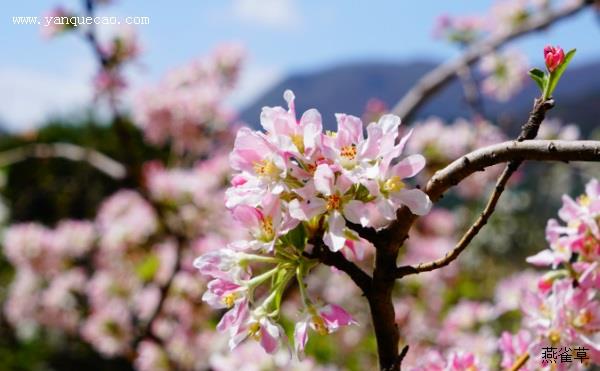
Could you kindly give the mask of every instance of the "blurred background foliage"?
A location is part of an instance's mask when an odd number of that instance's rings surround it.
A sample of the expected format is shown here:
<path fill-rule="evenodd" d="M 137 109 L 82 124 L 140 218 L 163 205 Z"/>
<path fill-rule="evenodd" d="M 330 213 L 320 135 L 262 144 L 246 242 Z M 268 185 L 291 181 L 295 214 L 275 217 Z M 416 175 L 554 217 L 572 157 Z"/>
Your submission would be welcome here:
<path fill-rule="evenodd" d="M 497 212 L 461 258 L 461 273 L 453 288 L 445 293 L 444 307 L 449 308 L 462 299 L 481 300 L 491 299 L 497 281 L 501 278 L 530 267 L 525 261 L 526 257 L 545 248 L 544 227 L 547 219 L 555 216 L 561 203 L 561 194 L 577 194 L 582 191 L 584 182 L 591 177 L 600 175 L 600 171 L 592 165 L 570 164 L 538 164 L 530 163 L 522 168 L 520 181 L 503 195 Z M 119 188 L 127 185 L 128 180 L 116 180 L 105 175 L 85 163 L 53 158 L 46 159 L 30 158 L 2 169 L 3 178 L 2 197 L 5 201 L 8 222 L 37 221 L 52 226 L 62 218 L 92 219 L 101 201 Z M 88 345 L 77 339 L 65 339 L 47 331 L 27 341 L 18 340 L 2 316 L 0 318 L 0 370 L 69 370 L 73 369 L 100 370 L 130 370 L 132 364 L 126 359 L 107 359 L 100 356 Z M 168 158 L 168 151 L 146 145 L 141 134 L 126 121 L 132 139 L 130 147 L 125 148 L 117 144 L 117 130 L 113 125 L 90 118 L 80 122 L 50 121 L 34 134 L 11 135 L 6 133 L 0 137 L 0 152 L 36 143 L 68 142 L 95 149 L 123 163 L 130 161 L 133 153 L 140 161 Z M 375 339 L 371 335 L 362 339 L 358 348 L 366 350 L 346 356 L 335 351 L 335 336 L 315 336 L 308 345 L 307 352 L 323 363 L 344 364 L 351 370 L 361 370 L 372 361 L 363 357 L 375 354 Z M 485 200 L 477 199 L 465 203 L 451 195 L 441 202 L 440 206 L 454 210 L 458 219 L 465 223 L 477 217 Z M 3 256 L 0 256 L 0 302 L 4 299 L 14 272 Z M 498 324 L 504 331 L 518 328 L 519 315 L 503 315 Z M 411 293 L 411 283 L 404 283 L 397 288 L 399 294 Z M 294 323 L 285 323 L 286 329 L 291 333 Z"/>

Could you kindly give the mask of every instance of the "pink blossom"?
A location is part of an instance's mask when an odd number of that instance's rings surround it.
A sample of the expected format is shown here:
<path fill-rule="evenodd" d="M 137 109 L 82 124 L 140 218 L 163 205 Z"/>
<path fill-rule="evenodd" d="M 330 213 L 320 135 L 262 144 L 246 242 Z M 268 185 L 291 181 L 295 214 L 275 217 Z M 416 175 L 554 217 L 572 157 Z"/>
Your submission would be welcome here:
<path fill-rule="evenodd" d="M 295 349 L 297 354 L 303 353 L 306 344 L 308 339 L 308 329 L 309 327 L 314 331 L 322 335 L 329 334 L 335 332 L 338 328 L 356 323 L 348 313 L 342 308 L 336 305 L 330 304 L 319 308 L 309 307 L 308 312 L 304 319 L 296 323 L 294 334 Z"/>
<path fill-rule="evenodd" d="M 518 333 L 513 335 L 508 332 L 503 332 L 499 341 L 499 348 L 502 353 L 501 367 L 508 368 L 514 365 L 519 358 L 529 352 L 530 345 L 532 344 L 531 335 L 530 333 L 524 330 L 520 330 Z M 534 370 L 536 368 L 529 365 L 535 361 L 530 361 L 521 368 L 524 371 Z"/>
<path fill-rule="evenodd" d="M 60 34 L 61 33 L 70 29 L 70 25 L 62 23 L 61 17 L 70 17 L 74 15 L 67 11 L 62 7 L 58 6 L 46 12 L 43 16 L 42 24 L 41 33 L 44 38 L 49 39 Z"/>
<path fill-rule="evenodd" d="M 544 57 L 547 69 L 551 73 L 555 71 L 557 67 L 563 63 L 565 59 L 565 54 L 563 49 L 558 46 L 554 47 L 554 46 L 547 45 L 544 49 Z"/>
<path fill-rule="evenodd" d="M 261 346 L 267 353 L 272 354 L 279 348 L 281 339 L 281 337 L 285 334 L 282 328 L 267 317 L 253 318 L 251 317 L 248 321 L 241 323 L 232 333 L 233 335 L 229 343 L 232 350 L 243 340 L 248 337 L 260 343 Z"/>
<path fill-rule="evenodd" d="M 527 80 L 527 73 L 529 69 L 528 61 L 524 54 L 515 49 L 511 49 L 500 53 L 494 53 L 487 55 L 481 60 L 480 69 L 484 76 L 481 87 L 483 93 L 499 101 L 503 102 L 507 101 L 516 94 L 524 87 Z"/>
<path fill-rule="evenodd" d="M 134 112 L 135 122 L 144 132 L 145 138 L 151 143 L 160 145 L 171 144 L 177 152 L 207 153 L 230 140 L 231 134 L 229 126 L 235 118 L 224 102 L 236 82 L 240 66 L 243 59 L 243 53 L 239 47 L 223 45 L 210 55 L 172 71 L 156 85 L 144 88 L 137 93 L 134 100 Z"/>
<path fill-rule="evenodd" d="M 87 278 L 82 269 L 76 268 L 62 273 L 51 281 L 47 289 L 42 293 L 40 307 L 44 314 L 40 318 L 40 322 L 50 327 L 55 327 L 71 333 L 75 333 L 78 327 L 81 316 L 78 299 L 78 296 L 84 295 L 85 283 Z"/>
<path fill-rule="evenodd" d="M 547 294 L 531 294 L 523 303 L 523 310 L 527 316 L 524 322 L 534 335 L 534 343 L 532 347 L 539 351 L 548 344 L 557 347 L 568 347 L 574 344 L 583 344 L 590 349 L 590 357 L 594 363 L 600 361 L 600 346 L 597 340 L 598 329 L 600 329 L 600 304 L 595 298 L 597 294 L 593 289 L 574 288 L 570 280 L 558 280 L 553 283 L 551 292 Z"/>
<path fill-rule="evenodd" d="M 168 358 L 160 346 L 151 341 L 142 341 L 138 347 L 137 352 L 137 357 L 135 360 L 135 366 L 138 371 L 159 371 L 163 370 L 166 371 L 170 369 Z"/>
<path fill-rule="evenodd" d="M 128 190 L 122 190 L 109 197 L 100 207 L 96 220 L 101 238 L 100 239 L 100 246 L 110 251 L 120 251 L 125 250 L 129 247 L 142 243 L 156 231 L 157 225 L 156 214 L 150 205 L 136 192 Z"/>
<path fill-rule="evenodd" d="M 129 311 L 122 305 L 105 303 L 105 305 L 89 316 L 83 325 L 81 331 L 82 337 L 89 342 L 104 355 L 111 356 L 122 354 L 128 349 L 128 345 L 131 340 L 132 336 L 130 317 Z"/>

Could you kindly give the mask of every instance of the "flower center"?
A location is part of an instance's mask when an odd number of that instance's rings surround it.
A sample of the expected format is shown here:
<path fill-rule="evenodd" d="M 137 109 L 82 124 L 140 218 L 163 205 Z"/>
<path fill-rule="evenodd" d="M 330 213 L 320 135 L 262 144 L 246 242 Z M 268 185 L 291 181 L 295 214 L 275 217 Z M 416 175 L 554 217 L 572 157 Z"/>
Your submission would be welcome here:
<path fill-rule="evenodd" d="M 325 323 L 321 317 L 317 315 L 313 315 L 312 318 L 312 322 L 314 326 L 316 332 L 321 335 L 325 335 L 328 334 L 328 330 L 326 325 L 325 324 Z"/>
<path fill-rule="evenodd" d="M 590 205 L 591 201 L 589 197 L 587 195 L 583 195 L 578 198 L 578 203 L 582 206 L 586 207 Z"/>
<path fill-rule="evenodd" d="M 327 198 L 327 204 L 326 206 L 328 211 L 331 211 L 339 209 L 341 202 L 341 197 L 337 194 L 333 194 Z"/>
<path fill-rule="evenodd" d="M 273 226 L 272 217 L 268 216 L 266 216 L 262 219 L 261 223 L 261 227 L 263 235 L 266 240 L 271 241 L 274 237 L 275 234 Z"/>
<path fill-rule="evenodd" d="M 260 328 L 260 324 L 257 322 L 253 322 L 255 323 L 250 324 L 248 329 L 248 333 L 250 337 L 257 341 L 260 341 L 261 337 Z"/>
<path fill-rule="evenodd" d="M 274 178 L 278 176 L 279 170 L 273 161 L 265 159 L 254 163 L 253 168 L 257 175 L 266 177 L 270 177 Z"/>
<path fill-rule="evenodd" d="M 560 342 L 561 338 L 560 332 L 556 330 L 551 330 L 548 335 L 548 337 L 549 341 L 553 344 L 557 344 Z"/>
<path fill-rule="evenodd" d="M 392 176 L 392 177 L 384 182 L 383 187 L 383 191 L 391 193 L 396 192 L 401 190 L 406 187 L 405 186 L 404 182 L 402 182 L 401 178 L 398 176 Z"/>
<path fill-rule="evenodd" d="M 349 160 L 354 160 L 356 156 L 357 152 L 356 145 L 352 144 L 350 145 L 342 146 L 340 154 L 344 159 Z"/>
<path fill-rule="evenodd" d="M 223 303 L 229 308 L 233 307 L 233 306 L 238 295 L 234 292 L 228 294 L 223 297 Z"/>
<path fill-rule="evenodd" d="M 574 320 L 573 322 L 574 326 L 578 327 L 582 327 L 586 325 L 592 321 L 593 320 L 593 316 L 591 312 L 584 308 Z"/>

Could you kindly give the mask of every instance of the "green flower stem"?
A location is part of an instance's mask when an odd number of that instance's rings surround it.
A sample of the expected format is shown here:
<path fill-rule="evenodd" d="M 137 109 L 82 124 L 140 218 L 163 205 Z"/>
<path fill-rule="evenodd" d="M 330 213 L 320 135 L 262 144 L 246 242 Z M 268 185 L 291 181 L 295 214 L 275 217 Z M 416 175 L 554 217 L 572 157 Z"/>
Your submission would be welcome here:
<path fill-rule="evenodd" d="M 244 253 L 240 253 L 241 260 L 240 258 L 241 263 L 250 262 L 258 262 L 271 263 L 276 264 L 281 262 L 280 259 L 275 258 L 277 257 L 265 256 L 257 255 Z"/>
<path fill-rule="evenodd" d="M 304 281 L 304 264 L 300 264 L 297 268 L 296 272 L 296 276 L 298 283 L 301 296 L 303 304 L 307 307 L 308 307 L 312 304 L 310 299 L 306 290 L 306 287 Z"/>
<path fill-rule="evenodd" d="M 261 284 L 274 275 L 282 268 L 278 266 L 274 268 L 245 282 L 245 286 L 250 289 L 255 287 Z"/>
<path fill-rule="evenodd" d="M 258 314 L 267 313 L 271 318 L 277 315 L 279 311 L 279 306 L 274 311 L 269 313 L 268 309 L 274 301 L 278 298 L 280 298 L 288 283 L 294 274 L 294 270 L 288 270 L 284 278 L 280 280 L 272 290 L 271 294 L 267 297 L 256 311 Z"/>

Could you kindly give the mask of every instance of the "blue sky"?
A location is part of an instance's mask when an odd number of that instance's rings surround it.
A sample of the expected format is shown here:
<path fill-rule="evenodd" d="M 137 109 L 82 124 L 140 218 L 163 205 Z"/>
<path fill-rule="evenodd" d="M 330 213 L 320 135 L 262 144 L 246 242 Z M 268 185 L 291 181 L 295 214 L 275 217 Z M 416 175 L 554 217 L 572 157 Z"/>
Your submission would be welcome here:
<path fill-rule="evenodd" d="M 152 23 L 137 28 L 144 50 L 140 63 L 132 71 L 133 88 L 157 80 L 164 72 L 208 51 L 222 41 L 239 41 L 248 49 L 249 57 L 239 91 L 231 100 L 234 105 L 241 106 L 288 74 L 309 71 L 351 61 L 374 60 L 398 61 L 422 58 L 440 61 L 457 55 L 456 49 L 432 38 L 431 31 L 436 17 L 441 14 L 474 14 L 486 12 L 492 0 L 427 0 L 413 1 L 385 0 L 375 1 L 329 0 L 325 1 L 311 0 L 176 0 L 172 1 L 114 0 L 114 5 L 104 7 L 101 14 L 120 16 L 149 16 Z M 13 129 L 26 129 L 37 125 L 50 115 L 78 112 L 90 102 L 91 94 L 88 81 L 96 68 L 87 45 L 73 35 L 48 41 L 41 38 L 38 27 L 12 24 L 12 16 L 40 15 L 49 8 L 61 4 L 70 9 L 79 9 L 79 0 L 24 0 L 4 3 L 1 10 L 0 39 L 4 49 L 0 56 L 0 120 Z M 531 62 L 541 63 L 541 48 L 549 43 L 578 48 L 575 64 L 600 58 L 600 24 L 593 12 L 587 11 L 559 24 L 548 31 L 524 38 L 515 44 L 528 53 Z"/>

